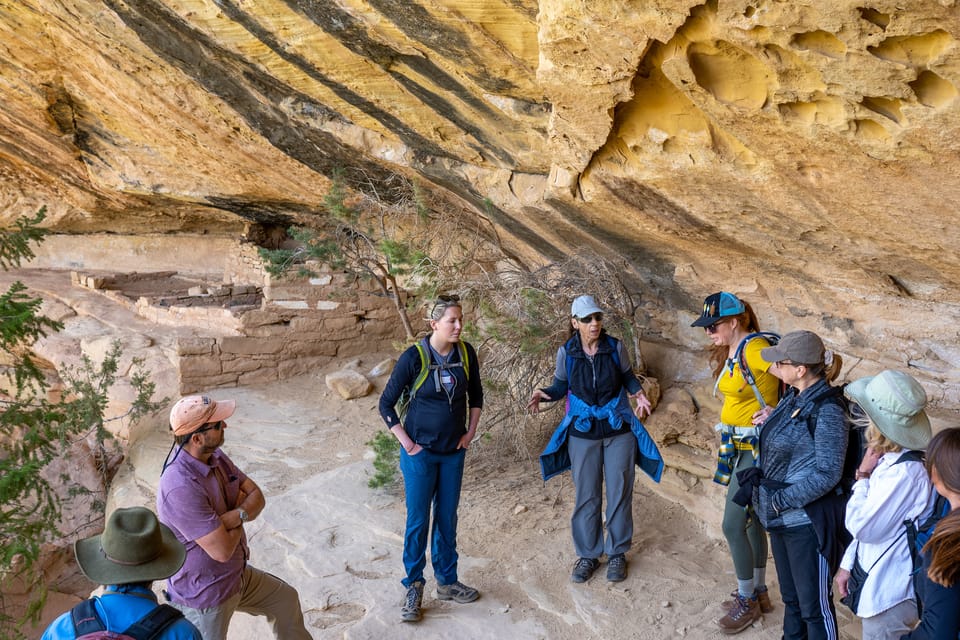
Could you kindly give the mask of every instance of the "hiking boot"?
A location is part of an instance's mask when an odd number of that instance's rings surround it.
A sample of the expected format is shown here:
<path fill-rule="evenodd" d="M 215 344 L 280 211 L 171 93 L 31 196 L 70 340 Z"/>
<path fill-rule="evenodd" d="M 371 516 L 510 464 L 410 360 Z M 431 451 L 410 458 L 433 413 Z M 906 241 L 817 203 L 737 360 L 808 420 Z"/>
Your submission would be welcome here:
<path fill-rule="evenodd" d="M 774 606 L 771 601 L 767 587 L 765 586 L 753 592 L 758 601 L 761 613 L 770 613 L 774 610 Z M 738 592 L 736 590 L 730 594 L 730 599 L 723 601 L 720 606 L 723 611 L 727 612 L 736 605 L 736 596 Z"/>
<path fill-rule="evenodd" d="M 590 579 L 594 572 L 599 566 L 599 562 L 597 559 L 583 558 L 579 558 L 575 565 L 571 576 L 571 580 L 576 583 L 583 583 Z"/>
<path fill-rule="evenodd" d="M 452 600 L 461 604 L 473 602 L 478 599 L 480 595 L 477 590 L 458 581 L 448 585 L 438 585 L 437 590 L 437 598 L 440 600 Z"/>
<path fill-rule="evenodd" d="M 608 557 L 607 580 L 614 583 L 623 581 L 627 576 L 627 562 L 623 553 L 619 554 Z"/>
<path fill-rule="evenodd" d="M 757 598 L 745 598 L 738 593 L 734 595 L 735 605 L 728 611 L 726 615 L 717 621 L 717 623 L 722 633 L 727 634 L 735 634 L 744 630 L 762 617 Z"/>
<path fill-rule="evenodd" d="M 424 581 L 420 580 L 415 582 L 408 587 L 401 610 L 401 619 L 405 622 L 416 622 L 420 621 L 422 616 L 421 609 L 424 585 Z"/>

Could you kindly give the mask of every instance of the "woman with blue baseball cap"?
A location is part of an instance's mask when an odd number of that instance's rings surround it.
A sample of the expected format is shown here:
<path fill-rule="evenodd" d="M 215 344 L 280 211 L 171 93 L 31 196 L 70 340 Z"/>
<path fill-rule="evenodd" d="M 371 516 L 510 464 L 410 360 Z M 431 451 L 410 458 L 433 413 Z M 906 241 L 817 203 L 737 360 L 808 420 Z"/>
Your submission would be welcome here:
<path fill-rule="evenodd" d="M 740 488 L 735 472 L 752 467 L 757 463 L 759 424 L 777 403 L 780 382 L 770 371 L 771 365 L 760 357 L 761 350 L 771 345 L 760 333 L 757 318 L 750 306 L 731 293 L 722 291 L 708 296 L 704 301 L 701 314 L 690 326 L 703 328 L 712 345 L 710 357 L 716 382 L 714 388 L 724 396 L 719 422 L 715 427 L 721 438 L 714 481 L 727 487 L 722 528 L 730 550 L 737 579 L 737 588 L 721 606 L 726 614 L 716 622 L 723 633 L 732 634 L 742 631 L 773 608 L 765 581 L 765 573 L 768 548 L 766 535 L 750 508 L 745 509 L 731 500 Z"/>

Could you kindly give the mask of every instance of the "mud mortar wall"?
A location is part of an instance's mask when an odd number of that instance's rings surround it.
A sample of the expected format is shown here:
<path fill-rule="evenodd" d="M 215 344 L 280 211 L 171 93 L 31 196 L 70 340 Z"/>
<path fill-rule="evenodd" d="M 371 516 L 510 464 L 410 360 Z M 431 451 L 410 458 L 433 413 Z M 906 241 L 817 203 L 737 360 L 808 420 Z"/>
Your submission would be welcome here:
<path fill-rule="evenodd" d="M 329 271 L 315 277 L 275 279 L 265 276 L 261 308 L 246 311 L 239 315 L 238 335 L 207 337 L 181 337 L 177 344 L 181 393 L 186 394 L 212 388 L 258 384 L 308 373 L 335 359 L 392 349 L 404 339 L 404 333 L 393 302 L 371 284 L 348 274 Z"/>

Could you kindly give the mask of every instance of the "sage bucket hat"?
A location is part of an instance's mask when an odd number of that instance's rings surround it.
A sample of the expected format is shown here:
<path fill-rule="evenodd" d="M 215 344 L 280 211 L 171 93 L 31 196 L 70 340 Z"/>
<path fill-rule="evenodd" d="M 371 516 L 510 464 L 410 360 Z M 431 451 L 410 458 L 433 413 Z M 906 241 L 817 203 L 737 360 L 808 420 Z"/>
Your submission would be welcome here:
<path fill-rule="evenodd" d="M 118 508 L 110 515 L 103 533 L 75 542 L 74 549 L 77 561 L 83 573 L 92 581 L 101 585 L 113 585 L 146 582 L 164 579 L 176 573 L 183 566 L 186 555 L 185 549 L 171 530 L 160 522 L 152 511 L 142 507 Z"/>
<path fill-rule="evenodd" d="M 847 397 L 857 402 L 883 435 L 896 444 L 906 449 L 915 450 L 925 450 L 932 436 L 931 424 L 924 410 L 927 400 L 926 394 L 922 386 L 910 375 L 894 370 L 885 370 L 875 376 L 858 379 L 848 384 L 844 392 Z"/>

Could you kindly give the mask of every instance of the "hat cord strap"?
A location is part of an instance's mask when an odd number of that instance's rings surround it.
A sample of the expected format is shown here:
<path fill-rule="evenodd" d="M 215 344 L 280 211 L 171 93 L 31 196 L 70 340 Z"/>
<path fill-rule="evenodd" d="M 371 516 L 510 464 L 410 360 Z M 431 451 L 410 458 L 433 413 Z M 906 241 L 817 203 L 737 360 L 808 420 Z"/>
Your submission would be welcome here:
<path fill-rule="evenodd" d="M 149 563 L 157 559 L 163 552 L 162 548 L 151 557 L 141 561 L 133 562 L 121 560 L 110 556 L 106 552 L 101 545 L 99 548 L 101 555 L 108 560 L 114 563 L 125 566 L 137 566 Z"/>

